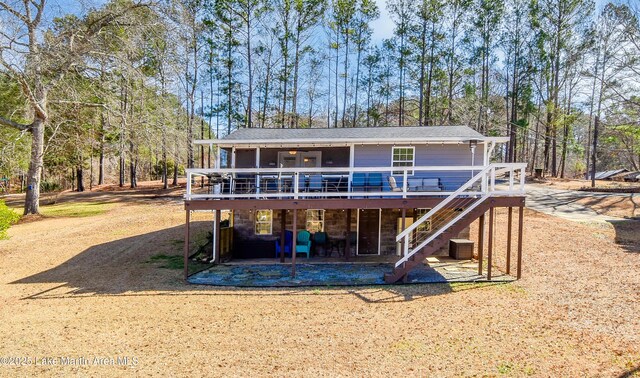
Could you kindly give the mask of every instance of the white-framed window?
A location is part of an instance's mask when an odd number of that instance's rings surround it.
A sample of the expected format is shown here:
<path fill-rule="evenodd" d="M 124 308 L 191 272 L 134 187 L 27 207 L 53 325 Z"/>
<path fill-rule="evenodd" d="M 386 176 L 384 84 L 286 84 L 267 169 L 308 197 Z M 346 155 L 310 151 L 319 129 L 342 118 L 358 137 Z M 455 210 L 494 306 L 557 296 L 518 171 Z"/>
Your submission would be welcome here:
<path fill-rule="evenodd" d="M 392 149 L 392 167 L 411 167 L 415 166 L 415 147 L 411 146 L 393 146 Z M 403 174 L 403 171 L 394 171 L 393 174 L 398 175 Z M 413 175 L 413 169 L 407 172 L 409 175 Z"/>
<path fill-rule="evenodd" d="M 324 222 L 325 210 L 313 209 L 307 209 L 306 212 L 306 230 L 312 233 L 324 231 Z"/>
<path fill-rule="evenodd" d="M 257 210 L 255 213 L 255 235 L 272 235 L 272 228 L 273 214 L 272 210 Z"/>

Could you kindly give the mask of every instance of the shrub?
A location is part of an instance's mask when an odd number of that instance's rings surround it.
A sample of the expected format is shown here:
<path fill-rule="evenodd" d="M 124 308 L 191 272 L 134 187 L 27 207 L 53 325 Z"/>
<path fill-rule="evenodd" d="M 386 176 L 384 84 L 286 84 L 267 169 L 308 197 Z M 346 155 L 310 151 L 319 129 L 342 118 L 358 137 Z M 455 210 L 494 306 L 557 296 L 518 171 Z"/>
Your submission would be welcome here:
<path fill-rule="evenodd" d="M 40 191 L 44 193 L 49 192 L 57 191 L 61 190 L 61 186 L 57 183 L 49 181 L 42 181 L 40 185 Z"/>
<path fill-rule="evenodd" d="M 20 219 L 20 215 L 16 213 L 12 210 L 7 207 L 4 201 L 0 201 L 0 239 L 6 239 L 7 235 L 6 231 L 11 225 L 16 223 Z"/>

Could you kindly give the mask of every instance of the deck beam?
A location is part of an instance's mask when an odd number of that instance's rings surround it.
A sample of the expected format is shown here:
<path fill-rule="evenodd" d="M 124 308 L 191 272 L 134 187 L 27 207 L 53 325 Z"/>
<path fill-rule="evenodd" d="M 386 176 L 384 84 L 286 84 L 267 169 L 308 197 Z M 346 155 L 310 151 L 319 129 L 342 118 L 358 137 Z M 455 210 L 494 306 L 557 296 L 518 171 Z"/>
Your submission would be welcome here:
<path fill-rule="evenodd" d="M 217 209 L 248 210 L 270 209 L 277 210 L 286 209 L 290 210 L 295 209 L 400 209 L 431 208 L 443 201 L 443 197 L 424 197 L 420 198 L 366 198 L 350 199 L 346 198 L 334 199 L 329 198 L 323 199 L 250 199 L 220 200 L 185 200 L 185 209 L 196 210 L 213 210 Z M 524 205 L 525 197 L 521 196 L 497 196 L 492 198 L 496 207 L 518 207 Z M 469 198 L 469 203 L 473 202 L 476 198 Z"/>

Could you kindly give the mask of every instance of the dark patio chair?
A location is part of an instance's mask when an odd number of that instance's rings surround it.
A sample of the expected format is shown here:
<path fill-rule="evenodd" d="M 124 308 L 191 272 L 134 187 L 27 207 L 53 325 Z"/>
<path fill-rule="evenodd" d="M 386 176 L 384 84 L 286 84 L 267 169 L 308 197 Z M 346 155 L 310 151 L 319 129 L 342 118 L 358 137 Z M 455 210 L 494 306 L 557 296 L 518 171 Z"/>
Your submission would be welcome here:
<path fill-rule="evenodd" d="M 317 249 L 320 247 L 323 251 L 323 255 L 326 256 L 327 254 L 327 246 L 329 242 L 327 233 L 325 232 L 316 232 L 313 237 L 315 252 L 317 254 L 319 254 Z"/>

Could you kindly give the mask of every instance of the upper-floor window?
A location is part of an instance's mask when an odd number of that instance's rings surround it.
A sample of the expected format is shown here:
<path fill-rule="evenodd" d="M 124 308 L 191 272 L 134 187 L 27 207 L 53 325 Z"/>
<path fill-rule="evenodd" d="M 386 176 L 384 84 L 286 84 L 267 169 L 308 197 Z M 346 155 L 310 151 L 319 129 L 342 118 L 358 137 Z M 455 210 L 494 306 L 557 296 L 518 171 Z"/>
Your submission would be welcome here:
<path fill-rule="evenodd" d="M 392 147 L 392 167 L 413 167 L 415 164 L 415 147 L 412 146 L 408 147 Z M 403 174 L 403 171 L 394 171 L 393 174 L 400 175 L 398 174 Z M 409 175 L 413 175 L 413 169 L 407 172 Z"/>

